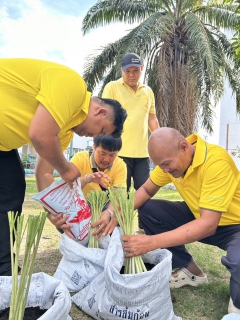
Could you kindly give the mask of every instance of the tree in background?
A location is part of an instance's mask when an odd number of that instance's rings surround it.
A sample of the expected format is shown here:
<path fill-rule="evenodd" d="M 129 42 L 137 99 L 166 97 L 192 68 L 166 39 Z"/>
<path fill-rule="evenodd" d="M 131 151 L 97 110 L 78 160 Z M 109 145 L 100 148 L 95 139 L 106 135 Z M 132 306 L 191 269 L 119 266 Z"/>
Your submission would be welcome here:
<path fill-rule="evenodd" d="M 236 30 L 237 30 L 232 39 L 232 49 L 234 50 L 235 54 L 235 66 L 239 71 L 240 65 L 240 19 L 238 19 L 238 22 Z M 240 4 L 238 4 L 238 6 L 235 12 L 236 14 L 240 15 Z M 231 1 L 231 3 L 234 2 L 236 1 Z"/>
<path fill-rule="evenodd" d="M 99 94 L 100 95 L 105 84 L 120 77 L 120 60 L 123 55 L 130 52 L 134 52 L 140 55 L 145 62 L 145 80 L 155 93 L 157 117 L 161 126 L 169 126 L 177 129 L 185 136 L 191 134 L 199 125 L 211 133 L 214 114 L 213 108 L 224 93 L 224 82 L 226 77 L 233 91 L 236 95 L 237 101 L 237 111 L 240 111 L 240 83 L 238 71 L 234 67 L 234 51 L 230 50 L 231 42 L 224 33 L 222 29 L 236 30 L 238 20 L 240 15 L 235 13 L 237 6 L 223 1 L 171 0 L 99 0 L 87 13 L 83 21 L 82 29 L 84 34 L 94 28 L 116 22 L 134 23 L 139 25 L 130 30 L 128 34 L 114 42 L 102 48 L 100 54 L 92 55 L 88 58 L 84 66 L 84 77 L 90 90 L 93 90 L 103 79 L 103 84 Z"/>

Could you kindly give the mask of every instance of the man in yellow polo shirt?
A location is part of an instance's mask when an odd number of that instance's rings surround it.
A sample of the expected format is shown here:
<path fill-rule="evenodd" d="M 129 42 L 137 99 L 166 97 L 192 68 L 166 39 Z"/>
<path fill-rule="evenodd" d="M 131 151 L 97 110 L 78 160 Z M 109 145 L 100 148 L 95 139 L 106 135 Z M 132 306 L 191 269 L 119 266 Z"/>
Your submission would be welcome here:
<path fill-rule="evenodd" d="M 104 98 L 109 98 L 118 100 L 127 111 L 128 116 L 124 124 L 124 129 L 122 137 L 123 146 L 118 155 L 123 159 L 127 166 L 127 189 L 129 190 L 131 183 L 131 178 L 133 178 L 134 186 L 136 190 L 149 178 L 149 157 L 147 148 L 148 138 L 148 130 L 152 132 L 159 127 L 158 121 L 156 116 L 154 95 L 151 88 L 141 82 L 140 79 L 143 70 L 143 66 L 140 57 L 134 53 L 130 53 L 123 56 L 121 62 L 122 69 L 121 67 L 122 78 L 116 81 L 112 81 L 105 86 L 102 96 Z"/>
<path fill-rule="evenodd" d="M 34 146 L 38 154 L 36 169 L 37 184 L 39 191 L 50 185 L 53 180 L 53 169 L 57 170 L 62 178 L 70 184 L 81 174 L 75 165 L 67 161 L 63 154 L 75 133 L 81 136 L 92 136 L 112 134 L 119 138 L 121 134 L 124 121 L 126 117 L 126 112 L 117 101 L 102 99 L 92 96 L 87 90 L 84 80 L 73 70 L 65 66 L 46 61 L 30 59 L 4 59 L 0 60 L 0 100 L 1 104 L 0 111 L 0 201 L 0 275 L 11 275 L 11 264 L 9 238 L 9 229 L 7 212 L 12 211 L 21 214 L 25 190 L 24 172 L 16 149 L 29 142 Z M 49 214 L 49 219 L 58 227 L 67 228 L 66 219 L 60 219 Z"/>
<path fill-rule="evenodd" d="M 166 248 L 172 252 L 172 266 L 174 270 L 170 280 L 170 288 L 176 288 L 186 285 L 196 286 L 201 284 L 208 283 L 207 277 L 196 263 L 183 245 L 196 241 L 219 247 L 228 253 L 222 257 L 221 262 L 231 273 L 230 284 L 230 299 L 228 312 L 240 313 L 240 186 L 240 173 L 228 152 L 220 147 L 203 141 L 199 135 L 194 134 L 185 139 L 177 130 L 170 128 L 162 128 L 157 130 L 150 136 L 148 150 L 151 157 L 156 166 L 146 183 L 135 193 L 135 206 L 139 211 L 140 220 L 144 228 L 146 235 L 132 236 L 126 236 L 122 238 L 125 252 L 130 252 L 127 257 L 136 256 L 158 248 Z M 184 200 L 179 202 L 160 200 L 150 200 L 162 186 L 172 182 Z"/>
<path fill-rule="evenodd" d="M 92 190 L 101 190 L 106 191 L 108 187 L 112 187 L 117 188 L 119 185 L 126 189 L 126 180 L 127 172 L 126 165 L 122 159 L 117 156 L 118 153 L 122 146 L 122 142 L 121 138 L 113 138 L 111 135 L 103 137 L 95 137 L 93 141 L 93 154 L 88 151 L 78 152 L 71 160 L 77 167 L 84 177 L 84 184 L 82 190 L 86 198 L 88 193 Z M 94 224 L 93 223 L 93 227 L 99 226 L 98 230 L 93 234 L 100 235 L 106 226 L 109 222 L 111 217 L 113 209 L 111 203 L 104 209 L 107 209 L 102 212 L 101 219 Z M 102 185 L 95 183 L 97 177 L 92 174 L 97 172 L 102 172 L 108 176 L 108 179 L 104 178 L 101 179 L 103 184 Z"/>

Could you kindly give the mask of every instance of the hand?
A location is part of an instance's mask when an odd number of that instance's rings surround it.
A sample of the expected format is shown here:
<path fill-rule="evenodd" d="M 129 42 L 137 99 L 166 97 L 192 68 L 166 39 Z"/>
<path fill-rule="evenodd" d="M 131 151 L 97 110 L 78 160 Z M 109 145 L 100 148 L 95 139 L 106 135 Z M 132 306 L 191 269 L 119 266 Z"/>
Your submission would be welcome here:
<path fill-rule="evenodd" d="M 64 218 L 62 213 L 57 214 L 56 216 L 49 212 L 48 213 L 48 218 L 55 227 L 58 228 L 62 229 L 70 238 L 74 239 L 74 236 L 70 230 L 73 226 L 72 224 L 67 224 L 66 222 L 69 217 L 69 215 L 65 215 Z"/>
<path fill-rule="evenodd" d="M 106 210 L 102 212 L 101 217 L 101 218 L 90 226 L 93 228 L 98 227 L 98 229 L 94 231 L 93 236 L 97 235 L 96 236 L 96 237 L 98 240 L 103 233 L 110 220 L 110 216 L 108 210 L 107 212 Z"/>
<path fill-rule="evenodd" d="M 98 172 L 94 172 L 96 173 L 90 174 L 88 175 L 87 180 L 89 183 L 92 182 L 98 184 L 99 184 L 104 187 L 103 188 L 107 189 L 107 185 L 102 181 L 102 178 L 104 178 L 108 180 L 110 180 L 110 179 L 104 172 L 100 171 Z"/>
<path fill-rule="evenodd" d="M 67 168 L 68 169 L 63 172 L 59 172 L 60 175 L 62 179 L 68 183 L 71 189 L 73 186 L 73 182 L 80 176 L 80 172 L 77 167 L 76 165 L 71 162 L 69 162 Z"/>
<path fill-rule="evenodd" d="M 135 234 L 137 235 L 131 235 L 133 236 L 126 235 L 122 237 L 123 244 L 123 248 L 125 252 L 126 252 L 125 257 L 129 257 L 138 256 L 146 253 L 151 250 L 149 250 L 151 242 L 150 237 L 150 236 L 145 235 L 141 235 Z"/>
<path fill-rule="evenodd" d="M 118 225 L 118 221 L 115 216 L 113 216 L 106 227 L 105 228 L 104 232 L 103 233 L 104 236 L 109 235 L 113 232 L 114 228 Z"/>

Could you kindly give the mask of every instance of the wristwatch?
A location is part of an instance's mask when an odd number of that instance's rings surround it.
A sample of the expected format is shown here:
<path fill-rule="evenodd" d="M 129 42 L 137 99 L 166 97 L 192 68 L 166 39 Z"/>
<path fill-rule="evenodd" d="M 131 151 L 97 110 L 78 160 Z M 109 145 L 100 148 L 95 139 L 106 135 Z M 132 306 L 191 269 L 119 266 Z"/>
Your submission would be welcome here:
<path fill-rule="evenodd" d="M 112 218 L 114 214 L 113 211 L 107 208 L 106 210 L 109 212 L 110 216 L 110 218 Z"/>

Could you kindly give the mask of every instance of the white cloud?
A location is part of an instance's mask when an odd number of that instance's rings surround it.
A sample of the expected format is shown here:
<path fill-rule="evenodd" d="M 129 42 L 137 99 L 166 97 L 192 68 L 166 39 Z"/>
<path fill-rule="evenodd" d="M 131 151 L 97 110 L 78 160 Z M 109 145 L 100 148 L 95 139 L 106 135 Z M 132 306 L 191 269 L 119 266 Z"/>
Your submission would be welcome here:
<path fill-rule="evenodd" d="M 24 57 L 48 60 L 64 64 L 72 68 L 81 74 L 83 70 L 84 59 L 95 50 L 108 43 L 113 42 L 124 35 L 131 27 L 123 24 L 117 24 L 106 27 L 103 27 L 93 30 L 83 38 L 81 30 L 82 22 L 82 17 L 78 17 L 70 15 L 58 14 L 56 12 L 48 10 L 39 0 L 22 0 L 21 16 L 14 20 L 7 13 L 6 8 L 0 8 L 0 35 L 2 39 L 0 43 L 0 57 Z"/>

